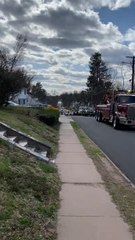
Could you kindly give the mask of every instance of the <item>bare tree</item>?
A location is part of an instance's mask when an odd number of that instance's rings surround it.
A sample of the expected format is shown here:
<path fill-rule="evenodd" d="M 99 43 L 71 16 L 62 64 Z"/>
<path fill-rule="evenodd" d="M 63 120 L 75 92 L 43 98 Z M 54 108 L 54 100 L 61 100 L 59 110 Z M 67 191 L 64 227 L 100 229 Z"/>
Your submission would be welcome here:
<path fill-rule="evenodd" d="M 26 49 L 27 42 L 27 38 L 24 36 L 20 34 L 17 36 L 16 43 L 14 49 L 15 52 L 14 55 L 11 55 L 7 49 L 4 49 L 0 50 L 0 106 L 1 106 L 6 102 L 8 101 L 11 96 L 17 92 L 23 87 L 27 87 L 30 86 L 31 82 L 31 81 L 33 77 L 28 76 L 27 72 L 23 69 L 18 66 L 22 59 L 23 57 L 25 47 Z"/>
<path fill-rule="evenodd" d="M 14 54 L 12 58 L 11 56 L 11 66 L 10 71 L 12 72 L 13 70 L 22 59 L 23 57 L 25 47 L 26 49 L 27 44 L 28 40 L 27 42 L 27 37 L 22 35 L 23 34 L 18 34 L 16 40 L 16 44 L 14 48 L 15 53 Z"/>

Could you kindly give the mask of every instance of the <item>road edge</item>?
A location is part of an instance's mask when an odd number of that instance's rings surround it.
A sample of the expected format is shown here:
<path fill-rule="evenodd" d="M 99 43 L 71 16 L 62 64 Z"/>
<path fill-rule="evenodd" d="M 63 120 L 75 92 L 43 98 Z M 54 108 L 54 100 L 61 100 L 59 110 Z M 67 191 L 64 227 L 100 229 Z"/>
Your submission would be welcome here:
<path fill-rule="evenodd" d="M 93 161 L 97 170 L 101 176 L 104 182 L 107 191 L 110 195 L 112 199 L 112 200 L 116 205 L 124 221 L 128 224 L 133 235 L 133 239 L 135 240 L 135 185 L 130 181 L 126 175 L 121 172 L 121 171 L 111 160 L 98 146 L 93 140 L 91 140 L 75 121 L 72 118 L 71 124 L 79 140 L 83 146 L 86 151 L 86 153 Z M 111 165 L 111 170 L 107 167 Z M 91 156 L 91 149 L 93 150 Z"/>

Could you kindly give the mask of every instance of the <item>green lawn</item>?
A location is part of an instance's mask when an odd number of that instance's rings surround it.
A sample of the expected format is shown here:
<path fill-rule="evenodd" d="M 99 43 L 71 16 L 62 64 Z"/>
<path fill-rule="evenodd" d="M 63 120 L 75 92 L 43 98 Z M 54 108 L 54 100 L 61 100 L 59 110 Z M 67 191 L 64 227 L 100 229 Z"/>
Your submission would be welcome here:
<path fill-rule="evenodd" d="M 35 158 L 16 148 L 13 148 L 4 141 L 0 139 L 0 240 L 7 240 L 52 240 L 56 239 L 56 228 L 57 210 L 59 206 L 59 198 L 60 182 L 56 167 L 36 160 Z M 34 117 L 28 116 L 20 112 L 16 113 L 10 109 L 0 109 L 0 121 L 4 122 L 15 128 L 24 132 L 38 139 L 51 145 L 52 149 L 52 156 L 54 157 L 58 150 L 58 127 L 51 128 L 40 122 Z"/>
<path fill-rule="evenodd" d="M 38 119 L 36 116 L 38 114 L 38 110 L 36 109 L 28 110 L 30 109 L 22 108 L 17 108 L 17 111 L 15 107 L 9 107 L 11 108 L 6 108 L 0 109 L 0 121 L 1 121 L 9 125 L 14 128 L 23 132 L 41 141 L 50 145 L 52 149 L 52 155 L 55 156 L 57 152 L 58 146 L 58 131 L 59 127 L 58 125 L 53 127 L 48 126 L 40 121 Z M 28 112 L 31 111 L 31 113 Z"/>

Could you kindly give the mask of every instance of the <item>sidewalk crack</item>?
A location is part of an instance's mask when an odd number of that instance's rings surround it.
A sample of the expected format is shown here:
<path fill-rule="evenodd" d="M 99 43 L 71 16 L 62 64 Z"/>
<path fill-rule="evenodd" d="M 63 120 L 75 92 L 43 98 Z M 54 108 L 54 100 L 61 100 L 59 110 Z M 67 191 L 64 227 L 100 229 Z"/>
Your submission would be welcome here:
<path fill-rule="evenodd" d="M 86 185 L 94 187 L 102 186 L 105 184 L 102 182 L 93 183 L 89 182 L 62 182 L 62 184 L 75 185 L 77 185 L 84 186 L 82 185 L 86 186 Z"/>

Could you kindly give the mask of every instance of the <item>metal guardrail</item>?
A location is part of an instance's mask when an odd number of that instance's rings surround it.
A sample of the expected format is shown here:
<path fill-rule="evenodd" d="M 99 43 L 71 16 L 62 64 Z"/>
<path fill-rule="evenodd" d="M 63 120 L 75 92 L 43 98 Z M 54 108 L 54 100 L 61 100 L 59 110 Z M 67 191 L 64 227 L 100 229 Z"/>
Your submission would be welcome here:
<path fill-rule="evenodd" d="M 51 147 L 50 146 L 39 141 L 30 136 L 25 134 L 21 132 L 16 130 L 17 129 L 12 128 L 6 124 L 1 122 L 0 123 L 0 138 L 8 142 L 8 143 L 13 145 L 25 151 L 26 152 L 31 154 L 35 156 L 39 160 L 43 161 L 50 162 L 49 158 L 50 158 L 51 151 Z"/>

